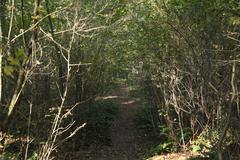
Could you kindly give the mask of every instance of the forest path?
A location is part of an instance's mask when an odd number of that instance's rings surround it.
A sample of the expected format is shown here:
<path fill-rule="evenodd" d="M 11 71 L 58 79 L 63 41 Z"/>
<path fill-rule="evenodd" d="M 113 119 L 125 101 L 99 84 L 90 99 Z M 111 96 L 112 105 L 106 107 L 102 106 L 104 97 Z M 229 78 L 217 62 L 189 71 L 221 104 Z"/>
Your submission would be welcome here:
<path fill-rule="evenodd" d="M 124 87 L 123 87 L 119 89 L 117 93 L 113 94 L 115 96 L 112 96 L 115 102 L 119 104 L 119 112 L 110 128 L 111 142 L 109 148 L 105 149 L 102 150 L 98 158 L 96 159 L 103 160 L 110 160 L 108 159 L 117 160 L 139 160 L 139 149 L 140 149 L 137 138 L 138 136 L 136 127 L 134 121 L 138 109 L 138 105 L 136 101 L 128 96 L 128 88 Z"/>
<path fill-rule="evenodd" d="M 68 157 L 63 160 L 142 160 L 151 147 L 153 147 L 153 141 L 146 138 L 143 134 L 137 127 L 135 123 L 136 116 L 140 108 L 140 103 L 136 99 L 129 96 L 129 87 L 121 86 L 114 91 L 111 95 L 104 96 L 99 98 L 105 100 L 110 100 L 118 104 L 119 104 L 119 110 L 110 128 L 109 127 L 110 137 L 109 135 L 110 142 L 108 145 L 102 144 L 104 145 L 99 145 L 93 144 L 86 148 L 81 149 L 77 152 L 68 153 Z"/>

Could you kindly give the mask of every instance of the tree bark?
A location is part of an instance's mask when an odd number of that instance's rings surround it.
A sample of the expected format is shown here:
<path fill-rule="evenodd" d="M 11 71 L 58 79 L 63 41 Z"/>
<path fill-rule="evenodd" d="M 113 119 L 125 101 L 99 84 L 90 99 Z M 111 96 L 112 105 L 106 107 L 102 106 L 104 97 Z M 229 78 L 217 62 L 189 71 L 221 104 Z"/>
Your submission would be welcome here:
<path fill-rule="evenodd" d="M 3 45 L 3 19 L 4 15 L 2 14 L 4 14 L 3 9 L 4 11 L 4 0 L 0 0 L 0 107 L 2 107 L 2 65 L 3 49 L 4 46 Z"/>
<path fill-rule="evenodd" d="M 228 131 L 231 120 L 232 111 L 232 107 L 234 104 L 236 97 L 238 93 L 237 86 L 237 81 L 236 76 L 237 78 L 236 74 L 237 70 L 236 71 L 237 66 L 236 61 L 234 61 L 232 67 L 232 73 L 231 82 L 232 92 L 231 99 L 227 106 L 228 108 L 227 116 L 226 119 L 224 127 L 222 130 L 222 132 L 220 136 L 220 138 L 217 145 L 218 156 L 218 160 L 223 160 L 222 152 L 222 148 L 224 140 L 227 134 L 227 130 Z"/>
<path fill-rule="evenodd" d="M 64 85 L 63 66 L 62 66 L 63 64 L 61 56 L 61 53 L 59 48 L 57 44 L 55 43 L 54 42 L 54 47 L 55 47 L 58 66 L 58 73 L 59 83 L 60 91 L 61 95 L 63 95 L 64 89 Z M 54 39 L 55 39 L 54 30 L 54 28 L 52 20 L 51 15 L 49 15 L 48 18 L 50 30 L 51 37 Z M 50 14 L 49 6 L 49 2 L 50 1 L 46 0 L 45 3 L 47 14 Z"/>

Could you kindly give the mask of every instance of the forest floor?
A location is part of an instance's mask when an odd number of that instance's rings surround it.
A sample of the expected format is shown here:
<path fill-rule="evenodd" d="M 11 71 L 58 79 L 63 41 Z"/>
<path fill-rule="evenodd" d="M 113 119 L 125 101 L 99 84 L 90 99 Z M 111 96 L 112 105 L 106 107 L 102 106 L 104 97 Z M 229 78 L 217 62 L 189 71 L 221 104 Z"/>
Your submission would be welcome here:
<path fill-rule="evenodd" d="M 128 88 L 123 87 L 118 90 L 112 94 L 108 96 L 104 97 L 99 97 L 100 99 L 107 100 L 112 100 L 119 104 L 119 110 L 109 130 L 110 134 L 110 145 L 97 145 L 93 144 L 85 149 L 81 149 L 77 152 L 73 153 L 65 159 L 80 160 L 78 159 L 85 160 L 138 160 L 143 159 L 149 147 L 153 146 L 153 142 L 146 140 L 144 136 L 140 134 L 138 130 L 134 121 L 139 108 L 138 103 L 135 99 L 128 97 Z"/>
<path fill-rule="evenodd" d="M 159 142 L 155 139 L 151 139 L 138 129 L 135 122 L 136 115 L 139 109 L 139 102 L 135 99 L 128 96 L 128 88 L 121 88 L 116 92 L 109 96 L 99 98 L 104 99 L 110 99 L 119 104 L 119 111 L 112 124 L 110 128 L 110 145 L 99 145 L 93 144 L 84 149 L 84 148 L 80 149 L 76 152 L 70 153 L 64 158 L 67 160 L 140 160 L 147 159 L 146 155 L 147 156 L 150 149 L 151 148 L 159 144 Z M 180 153 L 182 154 L 170 154 L 158 156 L 151 157 L 147 160 L 185 160 L 189 158 L 191 154 L 185 153 L 186 154 Z"/>

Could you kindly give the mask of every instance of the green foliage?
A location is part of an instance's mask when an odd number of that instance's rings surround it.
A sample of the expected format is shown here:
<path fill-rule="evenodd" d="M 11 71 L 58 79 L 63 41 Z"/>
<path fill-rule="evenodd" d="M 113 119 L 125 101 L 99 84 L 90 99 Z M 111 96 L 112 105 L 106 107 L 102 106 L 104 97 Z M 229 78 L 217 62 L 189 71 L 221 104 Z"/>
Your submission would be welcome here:
<path fill-rule="evenodd" d="M 12 66 L 6 66 L 2 68 L 4 69 L 3 70 L 6 75 L 12 77 L 13 79 L 13 75 L 14 69 Z"/>
<path fill-rule="evenodd" d="M 15 153 L 6 152 L 1 155 L 0 156 L 0 160 L 12 160 L 23 159 L 19 157 L 22 157 L 23 155 L 20 156 L 19 154 Z M 31 156 L 26 159 L 28 160 L 37 160 L 38 156 L 36 152 L 34 152 Z"/>
<path fill-rule="evenodd" d="M 191 147 L 191 151 L 197 153 L 201 153 L 199 154 L 205 155 L 212 158 L 216 157 L 216 149 L 213 147 L 212 142 L 216 142 L 219 136 L 219 134 L 218 132 L 213 130 L 211 131 L 207 129 L 206 129 L 192 142 Z M 209 136 L 211 136 L 212 143 L 210 140 Z"/>
<path fill-rule="evenodd" d="M 2 153 L 4 154 L 0 155 L 0 160 L 15 160 L 19 158 L 19 155 L 15 153 Z"/>
<path fill-rule="evenodd" d="M 38 154 L 35 152 L 26 160 L 37 160 L 38 158 Z"/>
<path fill-rule="evenodd" d="M 7 60 L 9 61 L 10 65 L 14 65 L 18 66 L 20 63 L 18 59 L 13 57 L 8 57 Z"/>
<path fill-rule="evenodd" d="M 192 152 L 197 153 L 199 153 L 202 149 L 203 148 L 199 145 L 192 145 Z"/>
<path fill-rule="evenodd" d="M 157 128 L 157 134 L 158 134 L 157 136 L 155 132 L 154 134 L 156 128 L 153 127 L 153 123 L 151 115 L 151 110 L 150 106 L 148 106 L 144 105 L 139 111 L 136 118 L 136 123 L 139 129 L 143 131 L 144 131 L 145 135 L 146 135 L 152 138 L 157 138 L 160 144 L 156 146 L 149 149 L 149 154 L 151 155 L 155 155 L 164 153 L 168 153 L 174 151 L 176 151 L 176 149 L 174 145 L 174 143 L 170 137 L 169 130 L 169 128 L 165 125 L 159 125 Z"/>
<path fill-rule="evenodd" d="M 158 146 L 155 147 L 150 149 L 150 153 L 153 155 L 157 155 L 165 153 L 168 153 L 173 151 L 173 147 L 171 142 L 163 142 L 163 143 L 158 145 Z"/>
<path fill-rule="evenodd" d="M 189 141 L 191 140 L 192 136 L 192 132 L 190 128 L 189 127 L 185 127 L 184 129 L 183 127 L 183 134 L 184 140 L 188 142 Z M 179 135 L 178 133 L 179 140 L 182 135 L 179 133 Z"/>
<path fill-rule="evenodd" d="M 27 57 L 24 49 L 22 48 L 18 49 L 18 51 L 16 53 L 16 58 L 18 61 L 22 61 L 23 60 Z"/>
<path fill-rule="evenodd" d="M 16 68 L 20 66 L 22 61 L 26 58 L 26 55 L 23 48 L 19 48 L 21 49 L 18 49 L 15 55 L 16 56 L 11 56 L 11 55 L 7 57 L 7 61 L 8 63 L 7 65 L 3 67 L 3 70 L 4 74 L 13 78 L 14 78 L 14 75 L 13 74 L 16 69 Z"/>
<path fill-rule="evenodd" d="M 2 153 L 4 154 L 0 155 L 0 160 L 15 160 L 19 158 L 19 155 L 15 153 Z"/>
<path fill-rule="evenodd" d="M 155 148 L 158 154 L 162 153 L 166 153 L 178 151 L 177 150 L 176 146 L 174 146 L 174 143 L 170 136 L 170 134 L 168 126 L 167 127 L 164 123 L 164 125 L 160 125 L 159 128 L 159 132 L 162 142 L 161 144 L 160 144 Z"/>

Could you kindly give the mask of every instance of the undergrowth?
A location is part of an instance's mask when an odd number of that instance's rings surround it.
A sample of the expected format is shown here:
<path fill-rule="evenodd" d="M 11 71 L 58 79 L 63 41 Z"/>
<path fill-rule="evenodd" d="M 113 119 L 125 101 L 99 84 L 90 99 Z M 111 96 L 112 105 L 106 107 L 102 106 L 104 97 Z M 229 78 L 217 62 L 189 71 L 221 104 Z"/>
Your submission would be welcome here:
<path fill-rule="evenodd" d="M 78 117 L 74 117 L 76 121 L 81 121 L 87 125 L 83 128 L 82 128 L 80 132 L 67 142 L 67 145 L 63 146 L 63 150 L 66 151 L 70 151 L 74 150 L 76 151 L 83 147 L 84 148 L 86 148 L 92 145 L 109 145 L 110 141 L 110 133 L 109 129 L 113 122 L 114 118 L 118 112 L 119 106 L 115 102 L 108 100 L 98 100 L 92 102 L 86 106 L 82 106 L 81 111 L 76 111 L 79 113 L 83 113 L 81 114 L 74 114 Z M 83 116 L 85 117 L 80 117 Z"/>
<path fill-rule="evenodd" d="M 80 114 L 77 109 L 78 115 L 76 112 L 77 118 L 73 117 L 77 124 L 82 124 L 82 122 L 88 124 L 83 128 L 73 137 L 68 141 L 61 147 L 64 151 L 73 150 L 78 150 L 81 144 L 86 144 L 84 145 L 95 144 L 108 144 L 110 140 L 109 129 L 112 123 L 114 118 L 118 111 L 119 106 L 115 103 L 111 101 L 107 100 L 100 100 L 94 101 L 88 104 L 83 106 L 78 107 L 84 110 L 84 117 L 81 117 L 83 114 Z M 24 117 L 22 111 L 20 114 L 23 116 L 19 116 L 18 121 L 14 124 L 16 125 L 11 127 L 10 133 L 16 133 L 8 138 L 8 141 L 14 141 L 9 143 L 6 148 L 4 154 L 0 154 L 0 160 L 15 160 L 19 159 L 19 160 L 24 158 L 26 143 L 24 140 L 27 134 L 26 132 L 28 115 L 26 106 L 26 112 Z M 31 143 L 29 148 L 28 159 L 26 160 L 33 160 L 37 159 L 37 154 L 39 146 L 41 140 L 45 138 L 47 131 L 47 129 L 36 129 L 40 126 L 48 126 L 52 120 L 48 118 L 45 118 L 44 121 L 39 121 L 35 112 L 34 111 L 34 115 L 32 119 L 30 132 L 34 139 L 34 142 Z M 44 123 L 44 125 L 41 124 Z"/>
<path fill-rule="evenodd" d="M 145 104 L 140 109 L 136 117 L 136 123 L 138 128 L 143 134 L 146 138 L 151 139 L 155 139 L 158 143 L 151 147 L 148 152 L 148 156 L 158 155 L 159 154 L 172 152 L 176 150 L 176 149 L 173 144 L 173 142 L 169 136 L 169 131 L 167 126 L 158 124 L 153 124 L 153 118 L 151 114 L 151 107 Z"/>

